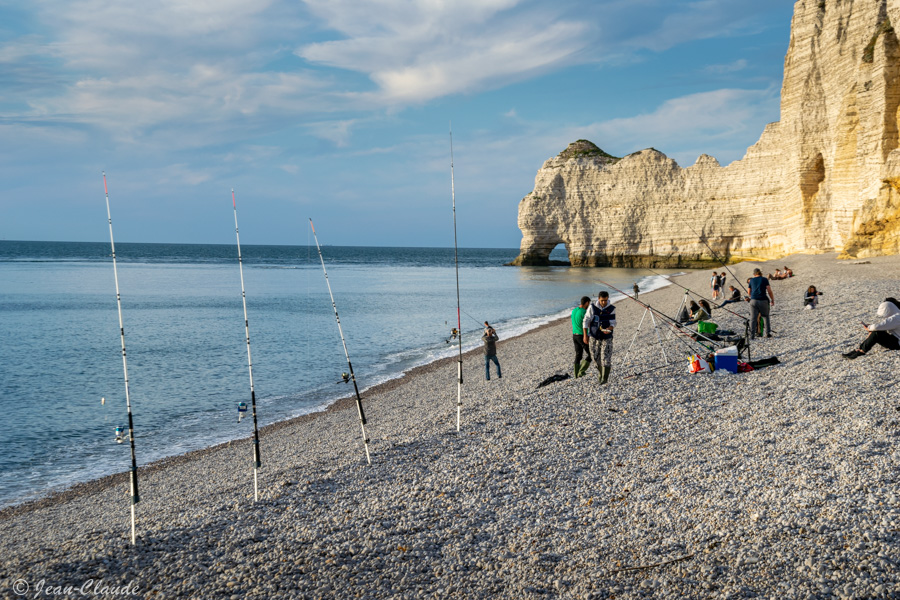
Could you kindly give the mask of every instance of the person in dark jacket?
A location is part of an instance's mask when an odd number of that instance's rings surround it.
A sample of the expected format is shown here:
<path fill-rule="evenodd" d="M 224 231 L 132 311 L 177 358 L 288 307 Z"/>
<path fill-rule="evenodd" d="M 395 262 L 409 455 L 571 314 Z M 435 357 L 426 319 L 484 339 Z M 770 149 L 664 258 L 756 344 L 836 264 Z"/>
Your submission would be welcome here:
<path fill-rule="evenodd" d="M 609 300 L 609 294 L 605 291 L 600 291 L 596 302 L 590 304 L 583 321 L 584 337 L 584 342 L 588 343 L 598 369 L 600 385 L 607 383 L 611 370 L 611 360 L 613 345 L 613 331 L 616 325 L 615 312 L 615 307 Z"/>
<path fill-rule="evenodd" d="M 484 346 L 485 368 L 485 380 L 490 381 L 490 361 L 496 365 L 497 377 L 502 379 L 501 368 L 497 356 L 496 343 L 499 339 L 494 329 L 485 322 L 486 327 L 482 339 Z"/>
<path fill-rule="evenodd" d="M 822 293 L 817 291 L 816 287 L 811 285 L 808 289 L 804 296 L 804 309 L 815 309 L 818 304 L 818 296 L 822 295 Z"/>
<path fill-rule="evenodd" d="M 762 317 L 766 331 L 766 337 L 772 337 L 771 331 L 770 312 L 770 308 L 775 304 L 773 292 L 768 279 L 762 276 L 762 271 L 758 268 L 754 270 L 754 276 L 748 282 L 748 292 L 750 297 L 751 327 L 750 338 L 754 338 L 758 335 L 762 336 L 762 329 L 759 325 L 758 321 L 758 317 Z"/>
<path fill-rule="evenodd" d="M 742 301 L 742 299 L 740 291 L 732 285 L 733 286 L 729 286 L 730 293 L 727 299 L 721 303 L 718 307 L 721 308 L 727 304 L 734 303 Z"/>

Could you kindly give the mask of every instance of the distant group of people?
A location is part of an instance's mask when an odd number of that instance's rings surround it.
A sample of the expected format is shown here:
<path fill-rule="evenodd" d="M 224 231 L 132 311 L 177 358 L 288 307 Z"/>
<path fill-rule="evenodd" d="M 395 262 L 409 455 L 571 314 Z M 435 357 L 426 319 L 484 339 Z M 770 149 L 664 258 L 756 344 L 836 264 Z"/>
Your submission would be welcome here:
<path fill-rule="evenodd" d="M 585 295 L 571 312 L 572 338 L 575 351 L 574 370 L 576 378 L 584 375 L 592 362 L 596 363 L 600 385 L 609 381 L 612 364 L 613 336 L 616 325 L 615 307 L 610 301 L 607 291 L 600 291 L 595 302 Z M 776 268 L 776 275 L 763 276 L 761 269 L 754 269 L 752 277 L 747 279 L 747 287 L 743 292 L 733 285 L 728 286 L 728 293 L 724 292 L 726 274 L 714 272 L 710 280 L 714 298 L 722 301 L 716 308 L 743 301 L 748 302 L 750 310 L 750 339 L 763 336 L 772 337 L 770 313 L 775 301 L 770 279 L 785 279 L 793 276 L 792 270 L 785 266 L 784 272 Z M 867 354 L 876 344 L 894 350 L 900 349 L 900 301 L 894 298 L 887 298 L 878 306 L 877 315 L 881 320 L 872 324 L 860 323 L 868 335 L 858 348 L 843 354 L 846 359 L 854 359 Z M 495 364 L 498 379 L 502 377 L 496 347 L 499 338 L 494 328 L 486 321 L 483 336 L 485 363 L 485 379 L 490 381 L 490 362 Z M 687 308 L 676 318 L 680 323 L 691 324 L 709 320 L 713 307 L 705 298 L 698 301 L 691 300 Z M 815 309 L 819 303 L 819 297 L 824 294 L 811 284 L 803 296 L 804 309 Z M 639 288 L 636 282 L 633 287 L 634 299 L 638 300 Z"/>
<path fill-rule="evenodd" d="M 787 279 L 794 276 L 792 270 L 785 266 L 783 271 L 776 268 L 775 274 L 769 274 L 767 279 L 774 280 L 778 280 Z"/>
<path fill-rule="evenodd" d="M 710 285 L 712 292 L 712 300 L 715 301 L 724 298 L 724 288 L 726 281 L 726 276 L 724 272 L 720 274 L 715 271 L 713 271 L 710 281 Z"/>

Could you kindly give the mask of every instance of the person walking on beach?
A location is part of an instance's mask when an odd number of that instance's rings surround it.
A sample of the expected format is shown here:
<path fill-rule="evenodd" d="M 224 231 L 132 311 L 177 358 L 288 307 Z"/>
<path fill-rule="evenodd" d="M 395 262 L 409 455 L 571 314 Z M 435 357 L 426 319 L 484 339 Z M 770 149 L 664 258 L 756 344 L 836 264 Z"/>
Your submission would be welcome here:
<path fill-rule="evenodd" d="M 580 299 L 580 304 L 572 310 L 571 317 L 573 336 L 573 341 L 575 348 L 574 371 L 574 376 L 577 378 L 583 375 L 590 366 L 591 356 L 589 344 L 584 341 L 584 330 L 583 326 L 584 316 L 590 304 L 590 299 L 587 295 Z"/>
<path fill-rule="evenodd" d="M 497 377 L 502 379 L 501 368 L 497 356 L 496 343 L 499 339 L 494 329 L 486 322 L 483 337 L 481 338 L 484 344 L 485 370 L 485 377 L 486 381 L 490 381 L 490 361 L 496 365 Z"/>
<path fill-rule="evenodd" d="M 719 298 L 720 280 L 718 275 L 716 271 L 714 271 L 710 280 L 710 284 L 712 291 L 712 298 L 714 301 Z"/>
<path fill-rule="evenodd" d="M 859 348 L 843 354 L 844 359 L 855 359 L 866 354 L 877 344 L 891 350 L 900 350 L 900 301 L 893 298 L 887 298 L 879 305 L 876 315 L 882 319 L 879 323 L 869 324 L 862 324 L 868 335 Z"/>
<path fill-rule="evenodd" d="M 635 301 L 636 300 L 638 300 L 640 290 L 638 284 L 635 282 L 633 286 L 633 292 Z"/>
<path fill-rule="evenodd" d="M 601 385 L 607 383 L 611 370 L 611 360 L 613 345 L 613 331 L 616 325 L 615 312 L 615 307 L 609 300 L 609 294 L 605 291 L 600 291 L 596 302 L 590 304 L 583 321 L 584 336 L 583 341 L 590 344 L 590 350 L 599 372 L 599 381 Z"/>
<path fill-rule="evenodd" d="M 768 279 L 762 276 L 761 269 L 757 268 L 753 271 L 754 276 L 748 280 L 748 292 L 750 297 L 751 327 L 750 338 L 754 338 L 758 335 L 762 335 L 761 327 L 759 323 L 759 316 L 763 319 L 766 331 L 766 337 L 771 338 L 770 307 L 774 307 L 775 302 L 773 293 Z"/>

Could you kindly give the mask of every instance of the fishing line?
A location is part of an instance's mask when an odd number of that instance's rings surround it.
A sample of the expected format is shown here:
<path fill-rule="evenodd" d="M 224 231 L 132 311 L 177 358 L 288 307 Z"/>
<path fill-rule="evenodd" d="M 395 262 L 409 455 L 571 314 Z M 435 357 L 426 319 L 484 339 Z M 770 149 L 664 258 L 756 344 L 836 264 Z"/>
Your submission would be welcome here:
<path fill-rule="evenodd" d="M 721 306 L 714 305 L 715 301 L 698 293 L 694 290 L 692 290 L 649 268 L 644 268 L 652 273 L 681 288 L 699 298 L 706 300 L 711 303 L 713 307 L 719 310 L 723 310 L 740 318 L 744 321 L 748 321 L 749 319 L 740 314 Z"/>
<path fill-rule="evenodd" d="M 668 324 L 676 334 L 675 339 L 687 347 L 691 355 L 696 354 L 696 350 L 689 345 L 681 336 L 689 337 L 682 326 L 673 319 L 649 305 L 636 299 L 617 288 L 599 279 L 598 282 L 640 305 L 666 320 Z M 690 338 L 695 343 L 703 347 L 707 352 L 712 349 L 697 340 Z M 697 335 L 704 338 L 714 345 L 714 341 L 699 333 Z"/>
<path fill-rule="evenodd" d="M 129 380 L 128 376 L 125 339 L 121 299 L 117 271 L 117 265 L 107 183 L 105 172 L 103 172 L 104 189 L 108 216 L 116 293 L 121 342 L 128 421 L 128 437 L 130 441 L 131 461 L 130 481 L 131 501 L 131 544 L 136 545 L 135 506 L 140 500 L 138 489 L 138 481 L 135 448 L 135 439 L 130 397 Z M 116 427 L 116 439 L 117 443 L 122 443 L 121 428 Z"/>
<path fill-rule="evenodd" d="M 719 261 L 732 277 L 741 289 L 745 289 L 741 283 L 739 278 L 734 274 L 723 259 L 719 256 L 699 233 L 697 233 L 685 220 L 685 223 L 688 227 L 709 250 L 715 259 Z M 745 340 L 747 351 L 747 360 L 750 361 L 751 350 L 750 349 L 750 321 L 748 318 L 745 322 Z"/>
<path fill-rule="evenodd" d="M 464 314 L 470 318 L 479 325 L 479 328 L 483 326 L 483 322 L 475 318 L 465 311 L 461 309 L 462 314 Z"/>
<path fill-rule="evenodd" d="M 694 230 L 686 221 L 685 223 L 687 226 L 709 250 L 712 253 L 713 257 L 721 263 L 723 268 L 725 268 L 736 282 L 739 287 L 743 288 L 740 283 L 740 279 L 732 272 L 725 262 L 712 248 L 701 235 Z"/>
<path fill-rule="evenodd" d="M 242 259 L 239 237 L 235 195 L 233 188 L 232 193 L 235 223 L 235 229 L 238 255 L 245 329 L 245 333 L 247 348 L 249 377 L 250 383 L 252 415 L 253 423 L 253 461 L 254 501 L 258 501 L 258 479 L 257 472 L 261 465 L 257 416 L 257 410 L 252 368 L 251 348 L 250 341 L 248 318 L 243 274 Z M 239 403 L 239 413 L 246 410 L 246 406 Z"/>
<path fill-rule="evenodd" d="M 310 219 L 310 225 L 316 244 L 333 308 L 349 370 L 349 376 L 353 383 L 356 397 L 356 404 L 358 411 L 363 437 L 367 463 L 371 464 L 369 448 L 369 440 L 365 431 L 366 420 L 357 383 L 347 348 L 341 324 L 328 277 L 327 272 L 315 229 L 311 217 Z"/>

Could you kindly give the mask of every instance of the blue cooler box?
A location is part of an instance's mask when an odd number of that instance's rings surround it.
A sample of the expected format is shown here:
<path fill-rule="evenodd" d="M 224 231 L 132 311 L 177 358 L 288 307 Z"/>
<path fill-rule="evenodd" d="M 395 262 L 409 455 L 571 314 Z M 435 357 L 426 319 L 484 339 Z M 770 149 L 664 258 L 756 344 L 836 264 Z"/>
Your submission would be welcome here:
<path fill-rule="evenodd" d="M 726 348 L 716 351 L 714 362 L 716 371 L 720 369 L 733 373 L 737 373 L 738 352 L 736 346 Z"/>

